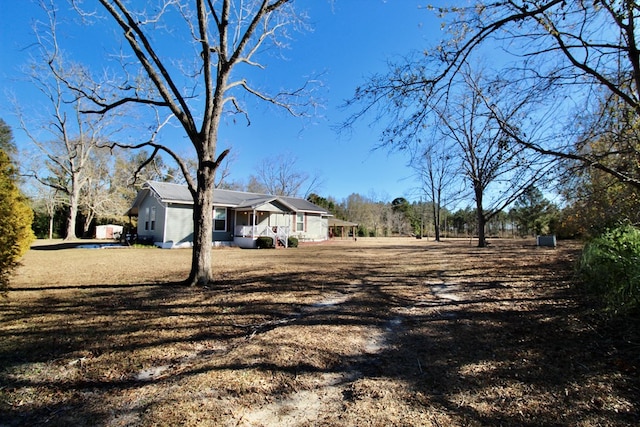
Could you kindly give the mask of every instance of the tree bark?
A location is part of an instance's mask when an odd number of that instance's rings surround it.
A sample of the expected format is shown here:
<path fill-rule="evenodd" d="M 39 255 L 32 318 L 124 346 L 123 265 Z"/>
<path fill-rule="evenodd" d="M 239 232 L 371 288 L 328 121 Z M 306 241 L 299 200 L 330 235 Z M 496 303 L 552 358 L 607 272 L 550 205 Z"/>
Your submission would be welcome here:
<path fill-rule="evenodd" d="M 75 231 L 76 227 L 77 207 L 77 202 L 74 206 L 73 202 L 69 207 L 69 213 L 68 217 L 66 235 L 65 240 L 76 240 L 77 238 Z"/>
<path fill-rule="evenodd" d="M 433 203 L 433 211 L 434 225 L 434 229 L 435 241 L 440 242 L 440 212 L 439 205 L 440 205 L 439 201 Z"/>
<path fill-rule="evenodd" d="M 215 185 L 215 170 L 208 167 L 199 167 L 197 189 L 194 199 L 193 219 L 194 223 L 194 243 L 192 255 L 191 271 L 188 280 L 189 286 L 205 286 L 213 282 L 212 265 L 213 221 L 213 193 Z"/>
<path fill-rule="evenodd" d="M 53 234 L 54 218 L 53 214 L 50 214 L 49 219 L 49 230 L 48 237 L 49 235 L 49 240 L 53 239 Z"/>
<path fill-rule="evenodd" d="M 78 210 L 79 200 L 79 189 L 74 176 L 72 176 L 71 192 L 69 194 L 69 209 L 66 234 L 65 240 L 77 240 L 76 230 L 76 226 Z"/>
<path fill-rule="evenodd" d="M 476 187 L 475 189 L 476 207 L 477 221 L 478 243 L 478 247 L 482 248 L 487 246 L 485 231 L 486 222 L 486 218 L 484 213 L 483 204 L 483 189 Z"/>
<path fill-rule="evenodd" d="M 486 247 L 487 245 L 485 232 L 486 220 L 483 214 L 479 213 L 477 218 L 478 226 L 478 247 Z"/>
<path fill-rule="evenodd" d="M 84 217 L 83 228 L 83 238 L 87 238 L 91 237 L 89 233 L 93 219 L 95 218 L 95 214 L 92 213 L 88 214 Z"/>

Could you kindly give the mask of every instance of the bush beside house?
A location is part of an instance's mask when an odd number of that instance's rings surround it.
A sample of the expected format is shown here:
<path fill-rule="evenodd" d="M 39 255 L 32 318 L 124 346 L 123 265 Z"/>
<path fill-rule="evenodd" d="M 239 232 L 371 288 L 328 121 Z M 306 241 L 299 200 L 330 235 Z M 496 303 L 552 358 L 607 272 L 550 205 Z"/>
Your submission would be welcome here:
<path fill-rule="evenodd" d="M 256 239 L 256 244 L 258 249 L 269 249 L 274 248 L 273 238 L 265 236 L 261 236 Z"/>

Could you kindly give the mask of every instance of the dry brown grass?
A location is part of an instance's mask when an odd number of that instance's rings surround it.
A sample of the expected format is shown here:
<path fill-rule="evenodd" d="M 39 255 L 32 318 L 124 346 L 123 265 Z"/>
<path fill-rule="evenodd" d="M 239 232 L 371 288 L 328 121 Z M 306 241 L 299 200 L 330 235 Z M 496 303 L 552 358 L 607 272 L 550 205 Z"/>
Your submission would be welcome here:
<path fill-rule="evenodd" d="M 540 249 L 523 240 L 496 241 L 489 249 L 477 249 L 465 241 L 432 242 L 408 239 L 364 239 L 283 250 L 215 249 L 217 284 L 209 288 L 190 288 L 179 285 L 188 273 L 191 250 L 128 249 L 32 249 L 23 260 L 8 298 L 0 302 L 0 425 L 130 425 L 293 426 L 331 425 L 372 426 L 521 425 L 621 426 L 640 423 L 637 330 L 617 329 L 594 314 L 572 284 L 572 262 L 578 252 L 578 244 L 562 242 L 557 250 Z"/>

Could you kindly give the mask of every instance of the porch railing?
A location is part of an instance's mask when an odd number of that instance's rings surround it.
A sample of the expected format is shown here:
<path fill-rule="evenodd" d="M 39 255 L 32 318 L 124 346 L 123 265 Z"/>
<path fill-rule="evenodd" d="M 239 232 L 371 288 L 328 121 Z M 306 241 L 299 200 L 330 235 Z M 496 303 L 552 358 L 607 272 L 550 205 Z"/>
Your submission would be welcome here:
<path fill-rule="evenodd" d="M 247 237 L 251 237 L 255 238 L 261 236 L 267 236 L 273 238 L 275 246 L 279 240 L 286 246 L 290 231 L 290 226 L 236 226 L 236 236 Z"/>
<path fill-rule="evenodd" d="M 258 231 L 258 227 L 248 226 L 237 226 L 236 229 L 235 235 L 241 237 L 253 237 L 259 235 Z"/>

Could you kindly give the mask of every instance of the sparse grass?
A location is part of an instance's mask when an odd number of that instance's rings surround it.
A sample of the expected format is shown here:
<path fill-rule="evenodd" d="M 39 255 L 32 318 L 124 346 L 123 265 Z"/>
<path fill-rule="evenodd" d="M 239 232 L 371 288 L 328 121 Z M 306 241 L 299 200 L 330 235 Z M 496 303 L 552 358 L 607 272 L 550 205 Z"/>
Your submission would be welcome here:
<path fill-rule="evenodd" d="M 188 274 L 191 251 L 135 248 L 90 250 L 86 249 L 31 250 L 24 259 L 8 298 L 0 303 L 0 425 L 162 425 L 263 426 L 359 425 L 382 426 L 425 425 L 545 425 L 620 426 L 640 423 L 637 342 L 636 329 L 613 328 L 597 316 L 572 286 L 572 262 L 579 255 L 578 244 L 562 242 L 557 250 L 544 250 L 522 240 L 493 241 L 490 249 L 475 248 L 466 240 L 439 243 L 409 239 L 367 239 L 268 251 L 221 248 L 213 250 L 217 283 L 208 288 L 192 288 L 179 285 Z"/>

